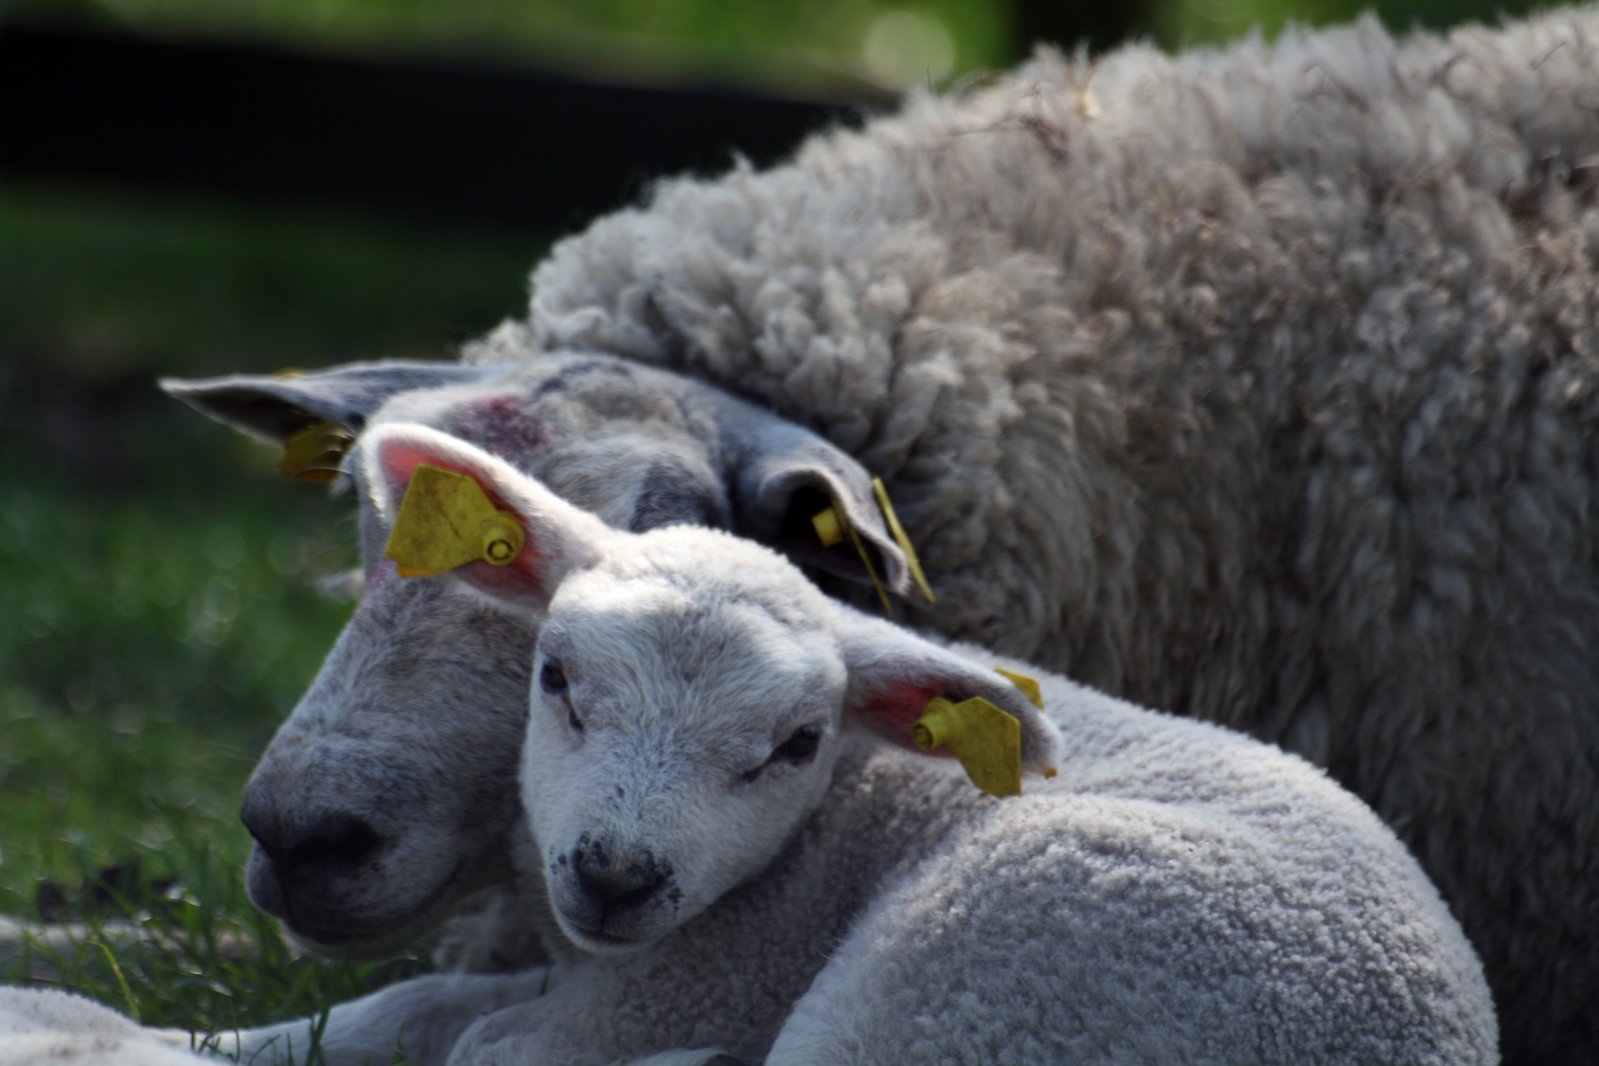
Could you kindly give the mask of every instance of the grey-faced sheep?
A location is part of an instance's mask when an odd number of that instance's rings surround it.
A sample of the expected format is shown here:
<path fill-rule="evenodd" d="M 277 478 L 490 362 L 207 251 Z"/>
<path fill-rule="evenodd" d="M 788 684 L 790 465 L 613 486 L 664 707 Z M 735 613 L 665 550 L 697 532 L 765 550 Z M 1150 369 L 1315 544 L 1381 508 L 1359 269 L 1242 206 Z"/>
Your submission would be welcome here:
<path fill-rule="evenodd" d="M 479 997 L 494 981 L 525 992 L 545 974 L 387 990 L 330 1017 L 332 1039 L 358 1029 L 363 1053 L 423 1045 L 448 1046 L 455 1066 L 613 1063 L 682 1051 L 684 1063 L 725 1055 L 777 1065 L 875 1062 L 1482 1063 L 1497 1061 L 1494 1009 L 1475 954 L 1415 860 L 1369 809 L 1302 760 L 1218 727 L 1143 710 L 1051 675 L 1039 679 L 1038 705 L 979 648 L 943 647 L 826 598 L 774 552 L 719 531 L 686 526 L 637 534 L 611 529 L 485 453 L 422 426 L 389 425 L 368 436 L 365 470 L 387 517 L 403 507 L 390 548 L 401 566 L 440 535 L 431 518 L 448 509 L 448 526 L 505 550 L 456 571 L 486 597 L 540 620 L 521 774 L 534 884 L 557 965 L 546 991 L 494 1012 Z M 295 1033 L 292 1026 L 244 1035 L 248 1057 Z M 484 515 L 463 522 L 446 488 L 475 492 Z M 922 747 L 954 749 L 961 762 L 924 755 L 912 737 L 926 727 Z M 444 1040 L 412 1006 L 420 1001 L 445 1023 Z M 1049 776 L 1017 794 L 1023 769 Z"/>
<path fill-rule="evenodd" d="M 827 479 L 747 479 L 719 423 L 697 414 L 700 383 L 716 383 L 757 402 L 761 440 L 790 428 L 809 469 L 843 470 L 859 503 L 867 470 L 882 475 L 939 593 L 938 605 L 900 604 L 911 623 L 1041 662 L 1125 698 L 1238 727 L 1310 758 L 1371 804 L 1415 851 L 1484 956 L 1513 1062 L 1599 1057 L 1599 556 L 1599 108 L 1599 15 L 1589 6 L 1490 30 L 1391 39 L 1374 23 L 1171 58 L 1134 46 L 1090 62 L 1046 56 L 968 93 L 914 98 L 897 114 L 811 140 L 786 166 L 662 184 L 645 207 L 615 214 L 560 245 L 535 273 L 531 316 L 466 349 L 467 367 L 359 370 L 285 382 L 247 378 L 177 390 L 218 415 L 275 439 L 326 417 L 350 424 L 414 417 L 481 443 L 617 525 L 706 521 L 789 547 Z M 401 584 L 370 554 L 367 598 L 252 783 L 247 805 L 263 847 L 252 884 L 270 910 L 293 894 L 313 939 L 376 945 L 428 925 L 468 888 L 493 880 L 512 801 L 512 757 L 533 626 L 501 620 L 440 588 Z M 682 376 L 664 388 L 641 363 Z M 309 787 L 334 765 L 348 777 Z"/>

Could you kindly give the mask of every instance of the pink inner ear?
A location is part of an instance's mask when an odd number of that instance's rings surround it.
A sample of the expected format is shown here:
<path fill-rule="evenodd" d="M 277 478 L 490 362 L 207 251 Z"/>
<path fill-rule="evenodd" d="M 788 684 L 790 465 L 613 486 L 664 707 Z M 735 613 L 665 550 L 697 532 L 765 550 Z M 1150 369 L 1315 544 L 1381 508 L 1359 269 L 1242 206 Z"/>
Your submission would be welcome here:
<path fill-rule="evenodd" d="M 876 730 L 899 745 L 919 751 L 912 737 L 912 727 L 924 715 L 928 701 L 945 694 L 942 689 L 934 686 L 906 682 L 877 694 L 858 713 Z M 931 753 L 944 757 L 951 757 L 950 752 L 939 751 Z"/>
<path fill-rule="evenodd" d="M 418 465 L 424 464 L 470 477 L 478 484 L 495 508 L 517 514 L 471 465 L 401 441 L 389 441 L 378 456 L 394 495 L 393 510 L 397 512 L 399 503 Z M 536 547 L 533 531 L 524 520 L 517 518 L 525 533 L 524 544 L 514 563 L 505 567 L 496 567 L 485 564 L 467 564 L 472 577 L 478 584 L 488 587 L 531 583 L 535 591 L 545 593 L 543 577 L 538 566 L 540 554 Z"/>

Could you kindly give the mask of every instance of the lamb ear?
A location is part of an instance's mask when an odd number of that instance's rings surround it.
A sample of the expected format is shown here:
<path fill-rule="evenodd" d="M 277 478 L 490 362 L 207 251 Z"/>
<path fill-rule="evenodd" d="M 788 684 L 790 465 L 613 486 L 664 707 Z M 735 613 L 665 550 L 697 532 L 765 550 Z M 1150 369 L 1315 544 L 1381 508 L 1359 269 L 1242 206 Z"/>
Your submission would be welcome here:
<path fill-rule="evenodd" d="M 356 432 L 363 428 L 368 416 L 393 395 L 410 390 L 478 380 L 490 372 L 490 368 L 443 362 L 391 360 L 348 364 L 302 374 L 282 375 L 239 375 L 193 380 L 166 378 L 159 383 L 164 391 L 216 420 L 266 442 L 281 445 L 297 433 L 323 422 L 331 422 Z"/>
<path fill-rule="evenodd" d="M 392 530 L 387 553 L 403 578 L 448 573 L 502 604 L 540 615 L 566 575 L 593 562 L 603 541 L 620 535 L 595 517 L 571 505 L 503 461 L 461 440 L 420 424 L 398 423 L 377 426 L 362 440 L 366 478 L 379 515 Z"/>
<path fill-rule="evenodd" d="M 773 547 L 801 565 L 868 586 L 875 582 L 848 535 L 832 546 L 824 545 L 812 520 L 832 505 L 842 510 L 872 562 L 877 580 L 896 593 L 908 595 L 913 581 L 909 562 L 887 527 L 875 497 L 870 474 L 849 455 L 816 434 L 768 412 L 739 403 L 724 424 L 734 462 L 732 485 L 735 531 Z"/>
<path fill-rule="evenodd" d="M 1063 742 L 1058 728 L 1014 679 L 889 623 L 840 608 L 840 639 L 848 671 L 845 713 L 900 746 L 912 750 L 925 750 L 916 737 L 916 728 L 935 699 L 958 705 L 975 697 L 986 701 L 1019 723 L 1020 768 L 1052 776 Z M 933 754 L 957 755 L 981 787 L 988 789 L 959 746 L 934 745 Z"/>

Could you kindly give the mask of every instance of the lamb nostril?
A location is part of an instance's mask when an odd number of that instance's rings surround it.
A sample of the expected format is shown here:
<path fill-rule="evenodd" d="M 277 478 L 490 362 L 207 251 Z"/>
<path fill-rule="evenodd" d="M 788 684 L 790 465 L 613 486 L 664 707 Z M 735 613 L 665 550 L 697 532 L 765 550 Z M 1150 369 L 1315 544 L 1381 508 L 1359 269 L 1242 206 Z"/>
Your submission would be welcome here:
<path fill-rule="evenodd" d="M 626 857 L 625 861 L 612 856 L 601 844 L 584 844 L 573 852 L 572 861 L 581 888 L 603 910 L 619 910 L 638 906 L 648 901 L 670 878 L 672 870 L 669 864 L 658 861 L 648 852 Z"/>

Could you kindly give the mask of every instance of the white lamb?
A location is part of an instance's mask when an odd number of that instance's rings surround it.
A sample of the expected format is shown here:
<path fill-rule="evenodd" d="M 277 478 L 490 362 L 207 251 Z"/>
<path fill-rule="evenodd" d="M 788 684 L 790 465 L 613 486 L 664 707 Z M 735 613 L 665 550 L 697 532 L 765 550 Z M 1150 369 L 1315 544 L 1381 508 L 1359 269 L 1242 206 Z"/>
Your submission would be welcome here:
<path fill-rule="evenodd" d="M 770 1064 L 891 1063 L 1484 1063 L 1497 1061 L 1494 1009 L 1476 957 L 1422 870 L 1370 810 L 1302 760 L 1216 727 L 1143 710 L 1057 677 L 1041 677 L 1043 712 L 977 648 L 944 648 L 828 599 L 772 551 L 717 531 L 682 526 L 638 535 L 611 529 L 491 456 L 422 426 L 377 428 L 365 442 L 367 476 L 390 518 L 413 486 L 391 546 L 400 565 L 413 565 L 431 505 L 477 545 L 504 545 L 456 572 L 492 600 L 541 621 L 521 782 L 532 834 L 530 869 L 556 966 L 545 993 L 531 994 L 543 974 L 502 979 L 529 998 L 471 1024 L 448 1057 L 457 1066 L 611 1063 L 695 1048 L 666 1062 L 709 1062 L 717 1053 Z M 411 1013 L 422 1002 L 455 1033 L 468 1026 L 485 983 L 455 993 L 429 977 L 422 993 L 403 985 L 332 1014 L 334 1047 L 354 1030 L 361 1054 L 449 1044 Z M 1051 776 L 1004 800 L 981 793 L 953 760 L 928 758 L 912 739 L 930 709 L 964 723 L 976 697 L 1016 735 L 972 775 L 997 794 L 1019 786 L 1023 768 Z M 480 516 L 427 492 L 443 481 L 482 490 Z M 305 1028 L 245 1034 L 250 1056 Z M 930 743 L 979 761 L 989 755 L 936 732 Z"/>
<path fill-rule="evenodd" d="M 54 989 L 0 987 L 0 1066 L 39 1066 L 42 1062 L 60 1066 L 197 1066 L 198 1058 L 188 1050 L 191 1038 L 187 1032 L 142 1029 L 129 1019 L 93 1001 Z"/>
<path fill-rule="evenodd" d="M 1504 1014 L 1507 1052 L 1518 1061 L 1599 1058 L 1599 597 L 1599 13 L 1589 6 L 1508 26 L 1392 40 L 1374 23 L 1171 58 L 1134 46 L 1090 62 L 1048 56 L 972 92 L 914 98 L 901 113 L 811 140 L 787 166 L 663 184 L 646 207 L 613 215 L 560 246 L 535 274 L 531 317 L 468 349 L 469 366 L 358 368 L 295 380 L 245 379 L 181 389 L 200 406 L 276 440 L 323 418 L 350 425 L 415 418 L 481 444 L 617 526 L 642 528 L 686 520 L 721 525 L 837 570 L 856 565 L 849 548 L 820 549 L 806 522 L 829 494 L 853 510 L 881 569 L 901 569 L 870 507 L 865 470 L 882 475 L 926 562 L 940 601 L 899 605 L 914 624 L 1042 662 L 1119 696 L 1235 726 L 1309 757 L 1370 803 L 1415 850 L 1481 951 Z M 394 582 L 370 546 L 367 595 L 323 672 L 262 762 L 245 807 L 262 846 L 252 866 L 254 896 L 316 943 L 380 949 L 431 925 L 470 889 L 501 880 L 531 628 L 429 588 Z M 702 383 L 720 383 L 766 409 L 729 407 Z M 381 545 L 381 522 L 365 508 L 366 542 Z"/>

